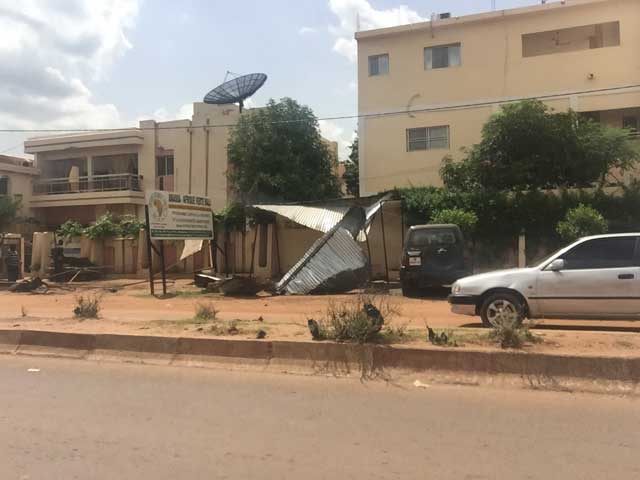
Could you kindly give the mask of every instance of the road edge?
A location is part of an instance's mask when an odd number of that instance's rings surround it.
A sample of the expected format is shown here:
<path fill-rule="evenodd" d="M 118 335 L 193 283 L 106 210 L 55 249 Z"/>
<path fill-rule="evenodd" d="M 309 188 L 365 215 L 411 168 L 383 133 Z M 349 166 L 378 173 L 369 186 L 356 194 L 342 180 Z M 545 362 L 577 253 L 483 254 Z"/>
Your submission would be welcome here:
<path fill-rule="evenodd" d="M 0 330 L 0 353 L 20 355 L 38 355 L 69 358 L 202 367 L 223 365 L 227 368 L 262 368 L 287 373 L 320 374 L 339 376 L 358 376 L 362 378 L 389 378 L 394 375 L 427 375 L 434 381 L 441 379 L 446 383 L 480 384 L 495 383 L 495 376 L 514 379 L 527 387 L 575 391 L 585 389 L 584 385 L 591 385 L 598 391 L 618 391 L 625 394 L 640 391 L 640 356 L 625 357 L 583 356 L 514 351 L 492 351 L 454 348 L 422 349 L 399 346 L 340 344 L 327 342 L 258 340 L 151 336 L 135 335 L 74 333 L 27 330 Z"/>

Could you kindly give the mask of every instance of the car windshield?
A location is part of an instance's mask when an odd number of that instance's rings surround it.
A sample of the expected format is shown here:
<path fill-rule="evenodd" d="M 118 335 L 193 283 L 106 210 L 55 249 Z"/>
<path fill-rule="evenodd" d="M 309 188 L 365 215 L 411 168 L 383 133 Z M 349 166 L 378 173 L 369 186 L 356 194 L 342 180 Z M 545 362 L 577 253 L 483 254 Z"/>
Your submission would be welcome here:
<path fill-rule="evenodd" d="M 408 247 L 423 247 L 431 245 L 450 245 L 456 243 L 456 237 L 454 231 L 441 230 L 419 229 L 411 232 L 408 242 Z"/>

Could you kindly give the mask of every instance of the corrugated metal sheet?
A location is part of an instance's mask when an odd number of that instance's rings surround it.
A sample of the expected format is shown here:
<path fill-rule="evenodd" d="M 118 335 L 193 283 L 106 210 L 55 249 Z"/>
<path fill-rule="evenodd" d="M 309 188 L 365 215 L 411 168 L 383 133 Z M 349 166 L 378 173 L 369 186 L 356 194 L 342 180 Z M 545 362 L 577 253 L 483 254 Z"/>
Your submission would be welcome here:
<path fill-rule="evenodd" d="M 328 280 L 343 274 L 342 283 L 351 284 L 351 288 L 356 288 L 359 279 L 366 280 L 366 276 L 361 275 L 364 269 L 366 275 L 367 260 L 365 254 L 349 232 L 343 228 L 339 228 L 333 232 L 327 234 L 330 238 L 320 238 L 314 244 L 298 262 L 281 280 L 276 286 L 277 291 L 285 291 L 290 294 L 306 294 L 318 290 Z M 331 287 L 327 285 L 326 290 L 331 291 Z"/>
<path fill-rule="evenodd" d="M 253 205 L 253 207 L 275 213 L 285 217 L 294 222 L 307 227 L 324 233 L 328 232 L 338 224 L 352 207 L 348 206 L 322 205 L 311 206 L 295 205 Z M 364 229 L 368 232 L 371 224 L 384 202 L 392 198 L 392 194 L 387 194 L 365 209 L 365 228 L 358 233 L 357 240 L 363 243 L 366 239 Z"/>
<path fill-rule="evenodd" d="M 272 212 L 285 217 L 294 222 L 312 229 L 325 233 L 329 232 L 334 226 L 338 224 L 349 210 L 350 206 L 312 206 L 290 205 L 254 205 L 255 208 Z"/>
<path fill-rule="evenodd" d="M 305 254 L 284 276 L 276 286 L 276 291 L 294 294 L 305 294 L 317 291 L 342 291 L 351 289 L 366 281 L 368 260 L 354 237 L 361 229 L 365 221 L 365 211 L 360 207 L 352 207 L 336 226 L 313 244 Z"/>

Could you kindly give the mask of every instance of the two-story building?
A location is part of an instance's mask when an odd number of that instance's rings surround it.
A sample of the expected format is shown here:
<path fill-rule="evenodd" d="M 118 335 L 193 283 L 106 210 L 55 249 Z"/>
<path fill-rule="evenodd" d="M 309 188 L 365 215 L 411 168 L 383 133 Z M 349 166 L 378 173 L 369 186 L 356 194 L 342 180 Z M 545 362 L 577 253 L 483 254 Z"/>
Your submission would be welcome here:
<path fill-rule="evenodd" d="M 215 211 L 226 206 L 228 194 L 227 175 L 227 146 L 230 127 L 238 121 L 239 111 L 236 105 L 214 105 L 195 103 L 192 119 L 161 122 L 150 120 L 141 121 L 138 128 L 33 138 L 25 141 L 25 152 L 34 155 L 34 163 L 41 172 L 41 176 L 33 181 L 33 191 L 28 203 L 30 209 L 43 225 L 53 229 L 69 218 L 88 224 L 107 211 L 118 215 L 133 214 L 144 219 L 144 191 L 155 190 L 177 191 L 210 197 Z"/>
<path fill-rule="evenodd" d="M 482 125 L 505 103 L 536 97 L 558 111 L 572 109 L 589 115 L 609 125 L 637 129 L 640 122 L 640 0 L 566 0 L 528 7 L 457 17 L 442 14 L 427 22 L 356 33 L 358 48 L 360 190 L 363 195 L 411 185 L 440 185 L 439 170 L 443 157 L 460 158 L 462 149 L 480 141 Z"/>

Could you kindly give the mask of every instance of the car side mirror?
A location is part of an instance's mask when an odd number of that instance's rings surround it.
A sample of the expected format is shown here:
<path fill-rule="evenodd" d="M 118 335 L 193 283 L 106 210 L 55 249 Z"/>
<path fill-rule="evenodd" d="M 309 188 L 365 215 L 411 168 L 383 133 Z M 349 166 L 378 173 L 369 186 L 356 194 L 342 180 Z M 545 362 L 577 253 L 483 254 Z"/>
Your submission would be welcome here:
<path fill-rule="evenodd" d="M 548 266 L 548 270 L 556 272 L 560 271 L 564 269 L 565 269 L 565 261 L 562 259 L 556 259 Z"/>

